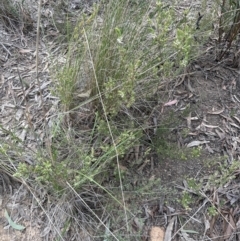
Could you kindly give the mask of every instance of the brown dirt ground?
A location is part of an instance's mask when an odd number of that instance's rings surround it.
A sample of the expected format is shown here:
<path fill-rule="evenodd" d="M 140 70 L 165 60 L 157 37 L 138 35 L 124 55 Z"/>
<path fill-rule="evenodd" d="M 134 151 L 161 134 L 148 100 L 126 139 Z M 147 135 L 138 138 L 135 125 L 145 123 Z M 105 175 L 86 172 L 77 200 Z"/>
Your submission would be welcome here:
<path fill-rule="evenodd" d="M 234 160 L 239 160 L 239 145 L 240 141 L 239 136 L 240 131 L 239 92 L 240 77 L 238 68 L 232 68 L 233 54 L 221 62 L 216 62 L 213 53 L 209 52 L 191 64 L 183 81 L 174 91 L 169 100 L 179 99 L 179 101 L 176 107 L 167 107 L 173 109 L 178 113 L 183 113 L 185 106 L 190 105 L 190 110 L 185 118 L 180 114 L 181 121 L 174 130 L 176 138 L 176 142 L 183 147 L 196 141 L 203 142 L 201 155 L 197 158 L 196 157 L 188 158 L 187 162 L 175 157 L 171 158 L 158 157 L 155 166 L 151 172 L 151 176 L 159 177 L 164 185 L 180 190 L 184 190 L 191 194 L 191 189 L 186 185 L 186 181 L 189 177 L 200 180 L 206 180 L 214 174 L 218 166 L 227 163 L 225 167 L 227 169 Z M 179 193 L 171 200 L 172 194 L 168 193 L 167 202 L 174 210 L 170 220 L 176 215 L 183 223 L 175 225 L 184 229 L 190 230 L 186 238 L 180 229 L 175 229 L 175 233 L 179 233 L 178 240 L 238 240 L 238 226 L 239 216 L 237 213 L 239 203 L 238 198 L 231 203 L 231 198 L 227 194 L 234 185 L 234 193 L 239 193 L 238 177 L 238 166 L 232 174 L 233 181 L 224 182 L 225 188 L 229 191 L 222 192 L 220 183 L 207 188 L 206 181 L 201 183 L 203 197 L 193 194 L 196 198 L 197 196 L 195 205 L 191 204 L 189 210 L 182 210 L 177 201 L 176 197 Z M 159 217 L 159 206 L 161 202 L 161 198 L 157 201 L 149 202 L 150 209 L 154 218 L 149 225 L 156 225 L 167 228 L 168 225 Z M 209 216 L 207 209 L 212 203 L 218 208 L 218 215 L 213 218 Z M 220 179 L 224 176 L 222 169 L 219 174 L 215 176 L 214 180 Z M 185 137 L 181 132 L 185 127 L 190 131 Z M 166 204 L 164 212 L 163 210 L 164 215 L 170 214 Z M 226 203 L 221 208 L 219 202 Z M 195 235 L 190 231 L 196 231 Z M 162 119 L 160 116 L 159 121 L 161 123 Z M 182 194 L 179 196 L 181 200 Z M 235 213 L 231 213 L 234 209 Z M 217 166 L 213 163 L 218 163 Z"/>

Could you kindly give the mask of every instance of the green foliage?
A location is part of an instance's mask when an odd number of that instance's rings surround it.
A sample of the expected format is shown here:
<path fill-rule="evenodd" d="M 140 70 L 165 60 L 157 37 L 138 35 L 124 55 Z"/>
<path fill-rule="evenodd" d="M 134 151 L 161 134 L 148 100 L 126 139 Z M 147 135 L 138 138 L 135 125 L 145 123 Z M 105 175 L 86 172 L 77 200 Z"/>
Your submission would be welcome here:
<path fill-rule="evenodd" d="M 44 141 L 35 152 L 31 151 L 31 156 L 34 161 L 32 165 L 24 161 L 23 154 L 28 155 L 24 143 L 14 133 L 4 130 L 12 141 L 8 143 L 1 143 L 0 150 L 1 164 L 6 171 L 17 177 L 36 181 L 52 191 L 62 194 L 67 187 L 67 183 L 78 190 L 87 184 L 96 186 L 109 194 L 114 203 L 109 202 L 107 209 L 111 213 L 112 207 L 116 208 L 115 214 L 118 220 L 123 219 L 122 209 L 122 191 L 116 188 L 110 193 L 104 186 L 105 181 L 111 179 L 111 183 L 123 187 L 125 197 L 130 196 L 127 203 L 130 207 L 133 192 L 136 200 L 143 197 L 152 198 L 154 185 L 161 187 L 161 179 L 147 178 L 139 180 L 133 178 L 132 171 L 138 164 L 142 164 L 143 159 L 130 163 L 128 167 L 120 167 L 118 160 L 125 157 L 131 148 L 138 144 L 142 135 L 142 130 L 134 119 L 121 115 L 127 113 L 140 99 L 144 101 L 146 97 L 151 97 L 156 88 L 163 80 L 168 83 L 186 68 L 190 62 L 198 53 L 198 48 L 202 43 L 198 38 L 203 32 L 208 36 L 209 25 L 202 24 L 201 33 L 196 30 L 196 19 L 192 19 L 188 9 L 179 17 L 173 3 L 168 5 L 163 1 L 157 0 L 155 5 L 150 5 L 150 1 L 121 1 L 109 0 L 107 5 L 105 0 L 102 5 L 95 5 L 90 16 L 81 13 L 75 27 L 68 19 L 56 27 L 67 35 L 68 47 L 64 51 L 63 57 L 52 70 L 54 81 L 53 93 L 60 98 L 59 117 L 54 118 Z M 155 151 L 162 156 L 179 160 L 187 160 L 191 158 L 198 158 L 201 154 L 201 148 L 179 148 L 176 143 L 176 138 L 173 132 L 179 123 L 179 117 L 174 113 L 170 113 L 157 128 L 151 149 Z M 220 39 L 227 35 L 229 40 L 235 38 L 236 31 L 235 26 L 239 17 L 239 7 L 237 2 L 232 0 L 228 5 L 222 5 L 222 13 L 220 19 Z M 234 161 L 230 167 L 226 164 L 221 164 L 219 169 L 209 180 L 209 185 L 221 186 L 232 180 L 239 165 Z M 83 107 L 95 117 L 92 129 L 83 131 L 81 123 L 74 126 L 70 119 L 70 115 L 81 112 L 79 107 Z M 180 201 L 184 208 L 189 209 L 195 198 L 192 194 L 185 191 L 182 196 Z M 188 179 L 188 188 L 198 195 L 203 187 L 194 179 Z M 208 214 L 214 216 L 218 212 L 214 207 L 209 207 Z M 190 106 L 184 110 L 183 116 L 188 116 L 191 111 Z M 9 16 L 17 15 L 16 9 L 10 9 Z M 190 130 L 183 129 L 182 133 L 185 137 Z M 136 202 L 132 202 L 133 209 L 137 212 Z M 67 229 L 71 222 L 67 221 L 63 230 Z"/>
<path fill-rule="evenodd" d="M 87 181 L 92 181 L 96 178 L 99 183 L 103 182 L 105 177 L 106 179 L 109 174 L 109 170 L 113 169 L 113 175 L 118 178 L 117 173 L 116 156 L 117 154 L 121 157 L 132 147 L 136 144 L 138 134 L 131 131 L 122 131 L 115 139 L 116 143 L 117 153 L 115 148 L 112 144 L 106 143 L 100 143 L 99 147 L 102 153 L 99 157 L 95 158 L 94 150 L 89 154 L 82 157 L 84 165 L 81 169 L 77 171 L 74 181 L 74 186 L 79 187 Z M 124 174 L 124 171 L 121 172 Z"/>
<path fill-rule="evenodd" d="M 209 216 L 212 217 L 216 216 L 217 214 L 218 216 L 218 211 L 216 207 L 212 205 L 209 207 L 208 207 L 207 211 Z"/>
<path fill-rule="evenodd" d="M 74 98 L 74 94 L 77 82 L 78 67 L 73 65 L 77 63 L 68 63 L 71 65 L 67 66 L 64 66 L 62 70 L 62 71 L 57 74 L 58 82 L 56 86 L 56 92 L 59 96 L 62 102 L 61 102 L 64 107 L 64 111 L 67 111 L 73 108 Z"/>
<path fill-rule="evenodd" d="M 188 190 L 182 192 L 180 202 L 182 206 L 186 209 L 190 209 L 192 205 L 196 200 L 199 197 L 197 196 L 201 196 L 200 192 L 202 188 L 202 183 L 198 180 L 194 178 L 187 178 L 186 182 L 187 184 L 187 188 Z M 194 195 L 190 192 L 192 192 L 196 195 Z"/>
<path fill-rule="evenodd" d="M 208 176 L 208 179 L 206 183 L 206 176 L 202 179 L 188 178 L 187 181 L 187 185 L 188 191 L 184 191 L 182 194 L 180 201 L 184 208 L 188 209 L 198 197 L 206 199 L 207 194 L 203 192 L 207 190 L 212 190 L 212 188 L 221 188 L 228 184 L 234 179 L 236 178 L 236 174 L 238 169 L 239 169 L 239 162 L 237 161 L 233 161 L 230 165 L 226 162 L 222 163 L 222 160 L 216 159 L 215 160 L 209 160 L 211 164 L 210 168 L 213 168 L 217 170 L 215 172 Z M 219 212 L 216 207 L 212 204 L 208 207 L 207 211 L 210 216 L 216 216 Z M 219 205 L 221 206 L 223 203 L 220 201 Z M 195 195 L 191 194 L 192 191 Z"/>
<path fill-rule="evenodd" d="M 183 17 L 179 18 L 174 10 L 174 6 L 166 5 L 161 1 L 157 1 L 157 6 L 155 12 L 151 13 L 151 17 L 150 22 L 152 27 L 151 30 L 153 36 L 158 46 L 159 58 L 160 64 L 160 70 L 163 74 L 165 76 L 171 77 L 178 74 L 185 68 L 192 58 L 196 54 L 198 49 L 197 44 L 194 40 L 194 36 L 196 33 L 195 26 L 190 18 L 188 17 L 189 11 L 187 10 L 184 12 Z M 178 67 L 178 71 L 173 67 Z"/>
<path fill-rule="evenodd" d="M 235 173 L 237 169 L 238 171 L 239 166 L 239 162 L 237 161 L 233 161 L 230 165 L 226 162 L 223 163 L 219 162 L 216 164 L 218 165 L 217 168 L 215 166 L 216 171 L 209 177 L 209 181 L 208 182 L 209 186 L 214 186 L 221 187 L 235 178 L 234 171 Z"/>
<path fill-rule="evenodd" d="M 83 38 L 84 28 L 92 28 L 93 22 L 96 17 L 98 10 L 96 7 L 90 18 L 84 14 L 81 15 L 76 25 L 72 30 L 66 57 L 67 58 L 57 62 L 57 64 L 52 67 L 52 72 L 55 80 L 54 85 L 53 93 L 60 98 L 61 104 L 65 112 L 71 110 L 77 106 L 81 105 L 81 98 L 79 98 L 79 94 L 83 93 L 88 90 L 91 91 L 91 72 L 89 69 L 89 56 L 87 52 L 86 42 Z M 86 97 L 89 97 L 87 93 Z"/>
<path fill-rule="evenodd" d="M 187 192 L 183 192 L 181 199 L 181 201 L 180 201 L 182 205 L 185 209 L 190 209 L 190 205 L 194 202 L 194 200 L 191 194 Z"/>
<path fill-rule="evenodd" d="M 196 158 L 200 157 L 202 148 L 201 146 L 197 146 L 199 147 L 195 147 L 191 149 L 191 156 L 192 158 Z"/>
<path fill-rule="evenodd" d="M 118 128 L 113 129 L 113 133 L 116 145 L 116 148 L 109 139 L 108 143 L 103 141 L 108 136 L 106 123 L 99 119 L 99 124 L 95 124 L 100 127 L 97 129 L 99 137 L 96 139 L 95 148 L 86 143 L 84 144 L 77 143 L 74 138 L 75 134 L 74 132 L 67 132 L 57 124 L 52 126 L 52 135 L 51 145 L 48 144 L 49 153 L 46 153 L 46 151 L 40 152 L 35 155 L 35 164 L 31 165 L 24 163 L 19 163 L 17 172 L 15 173 L 15 177 L 29 179 L 33 179 L 52 190 L 63 191 L 66 187 L 67 182 L 76 188 L 81 188 L 82 185 L 92 182 L 96 182 L 100 185 L 110 174 L 110 173 L 118 179 L 119 178 L 117 174 L 116 155 L 121 157 L 126 153 L 136 144 L 140 135 L 139 131 L 125 130 L 118 130 Z M 124 176 L 124 171 L 120 174 Z"/>
<path fill-rule="evenodd" d="M 142 60 L 140 59 L 144 50 L 140 50 L 141 43 L 137 37 L 144 33 L 141 29 L 142 22 L 142 18 L 145 13 L 147 5 L 142 3 L 141 10 L 133 9 L 126 5 L 129 3 L 122 1 L 111 1 L 104 10 L 105 11 L 102 28 L 101 28 L 96 50 L 91 52 L 97 79 L 93 80 L 98 83 L 99 89 L 97 89 L 96 83 L 93 83 L 93 88 L 92 95 L 94 96 L 101 93 L 104 93 L 103 99 L 106 112 L 115 116 L 122 106 L 130 107 L 135 102 L 135 89 L 138 79 L 139 71 L 142 65 Z M 96 104 L 100 112 L 102 107 L 98 104 Z M 88 34 L 90 42 L 91 44 L 91 35 Z"/>
<path fill-rule="evenodd" d="M 16 172 L 17 168 L 19 162 L 23 162 L 25 158 L 24 156 L 29 152 L 29 156 L 30 155 L 32 154 L 31 150 L 25 148 L 23 141 L 15 134 L 14 129 L 13 131 L 5 129 L 4 127 L 0 125 L 0 131 L 9 137 L 7 140 L 3 139 L 1 140 L 0 147 L 0 167 L 3 171 L 11 176 Z"/>
<path fill-rule="evenodd" d="M 199 191 L 200 191 L 202 187 L 201 183 L 198 182 L 197 179 L 193 178 L 188 178 L 187 180 L 188 188 L 189 188 L 195 192 L 195 193 L 199 193 Z"/>
<path fill-rule="evenodd" d="M 176 40 L 175 38 L 174 46 L 177 50 L 178 54 L 177 59 L 178 57 L 179 61 L 180 66 L 185 67 L 187 66 L 191 58 L 191 55 L 193 47 L 194 40 L 192 31 L 193 33 L 192 27 L 188 26 L 189 25 L 180 26 L 182 27 L 182 29 L 178 28 L 176 34 Z"/>
<path fill-rule="evenodd" d="M 66 181 L 71 181 L 70 179 L 72 170 L 71 170 L 65 162 L 59 163 L 53 163 L 49 160 L 37 160 L 35 167 L 24 163 L 20 163 L 18 167 L 18 171 L 14 174 L 15 177 L 19 177 L 27 179 L 30 178 L 34 178 L 37 182 L 42 184 L 43 185 L 48 187 L 48 189 L 58 191 L 56 192 L 62 191 L 65 185 Z"/>
<path fill-rule="evenodd" d="M 138 98 L 138 90 L 148 95 L 149 88 L 153 88 L 159 84 L 159 77 L 165 78 L 174 76 L 182 70 L 190 61 L 197 48 L 193 38 L 194 30 L 194 24 L 188 17 L 186 13 L 182 19 L 176 22 L 176 15 L 173 6 L 165 6 L 162 2 L 158 0 L 155 7 L 149 8 L 150 2 L 146 1 L 136 4 L 131 4 L 127 1 L 112 1 L 100 7 L 103 12 L 103 18 L 100 23 L 97 15 L 99 8 L 95 7 L 93 14 L 89 17 L 85 15 L 81 16 L 74 29 L 72 37 L 69 43 L 68 59 L 57 76 L 58 81 L 57 85 L 58 93 L 62 101 L 69 108 L 77 106 L 72 104 L 77 91 L 79 82 L 83 84 L 81 87 L 86 91 L 90 90 L 92 99 L 92 107 L 96 108 L 99 113 L 105 112 L 113 116 L 117 114 L 122 107 L 128 108 L 133 105 Z M 151 81 L 147 80 L 151 77 Z"/>
<path fill-rule="evenodd" d="M 157 1 L 155 6 L 150 7 L 150 1 L 140 1 L 131 5 L 128 1 L 116 1 L 110 0 L 108 4 L 94 6 L 92 15 L 81 14 L 74 28 L 66 19 L 67 32 L 71 31 L 67 52 L 64 57 L 52 70 L 55 79 L 53 93 L 59 97 L 61 106 L 60 111 L 68 115 L 60 118 L 51 125 L 50 137 L 46 144 L 47 148 L 43 148 L 33 155 L 35 161 L 33 165 L 22 163 L 17 164 L 18 170 L 15 176 L 34 179 L 47 186 L 52 185 L 53 189 L 62 190 L 66 187 L 66 181 L 79 189 L 84 183 L 95 182 L 101 184 L 110 171 L 116 179 L 120 178 L 116 161 L 117 157 L 121 158 L 127 153 L 129 149 L 139 142 L 141 131 L 132 131 L 140 128 L 135 126 L 134 121 L 124 120 L 125 124 L 121 126 L 116 118 L 122 109 L 130 108 L 139 99 L 147 95 L 164 79 L 177 75 L 177 71 L 182 71 L 193 57 L 194 34 L 194 24 L 188 17 L 187 11 L 182 18 L 177 18 L 173 5 L 169 6 L 162 1 Z M 172 118 L 170 122 L 161 124 L 157 131 L 158 139 L 154 140 L 154 146 L 159 154 L 171 157 L 178 156 L 183 160 L 200 155 L 199 149 L 179 150 L 167 137 L 176 123 L 177 118 Z M 82 136 L 81 131 L 75 130 L 70 125 L 66 128 L 65 123 L 69 124 L 70 113 L 79 107 L 88 105 L 97 117 L 93 129 L 83 137 L 84 141 L 76 142 L 76 135 Z M 79 96 L 88 91 L 89 95 L 85 95 L 89 100 L 82 101 Z M 109 137 L 110 128 L 116 147 Z M 120 176 L 126 175 L 125 170 L 120 170 Z M 101 21 L 99 21 L 99 10 L 101 10 Z M 108 122 L 102 117 L 108 117 Z"/>

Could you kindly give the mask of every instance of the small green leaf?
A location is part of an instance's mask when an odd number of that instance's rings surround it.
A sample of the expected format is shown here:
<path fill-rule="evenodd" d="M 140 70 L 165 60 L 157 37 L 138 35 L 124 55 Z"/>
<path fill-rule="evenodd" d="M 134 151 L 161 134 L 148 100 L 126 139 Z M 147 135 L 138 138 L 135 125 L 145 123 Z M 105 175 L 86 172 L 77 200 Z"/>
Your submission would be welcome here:
<path fill-rule="evenodd" d="M 122 35 L 122 34 L 121 30 L 117 27 L 114 29 L 117 34 L 118 37 L 121 37 Z"/>
<path fill-rule="evenodd" d="M 20 231 L 25 229 L 25 227 L 21 225 L 19 225 L 13 222 L 10 217 L 6 209 L 5 210 L 5 214 L 4 212 L 5 217 L 8 221 L 10 226 L 15 229 L 17 230 L 21 230 Z"/>

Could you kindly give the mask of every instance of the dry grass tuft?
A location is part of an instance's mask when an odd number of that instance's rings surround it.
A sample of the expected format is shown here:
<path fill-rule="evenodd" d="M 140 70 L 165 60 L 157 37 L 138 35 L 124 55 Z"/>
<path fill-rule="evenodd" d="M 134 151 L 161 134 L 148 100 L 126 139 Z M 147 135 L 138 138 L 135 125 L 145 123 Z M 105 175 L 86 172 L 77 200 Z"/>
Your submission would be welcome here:
<path fill-rule="evenodd" d="M 33 30 L 33 20 L 28 10 L 26 10 L 22 4 L 15 2 L 12 0 L 3 0 L 0 4 L 0 19 L 4 24 L 5 29 L 9 31 L 14 31 L 19 30 L 24 33 L 26 33 Z"/>

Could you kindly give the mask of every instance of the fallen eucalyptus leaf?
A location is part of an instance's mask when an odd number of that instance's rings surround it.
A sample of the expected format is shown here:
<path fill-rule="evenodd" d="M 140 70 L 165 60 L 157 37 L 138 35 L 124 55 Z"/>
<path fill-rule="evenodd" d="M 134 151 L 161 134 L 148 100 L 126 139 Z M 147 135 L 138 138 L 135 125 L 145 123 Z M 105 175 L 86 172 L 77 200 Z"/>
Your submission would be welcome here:
<path fill-rule="evenodd" d="M 17 230 L 21 231 L 25 229 L 25 227 L 21 225 L 14 223 L 11 219 L 6 209 L 5 210 L 4 215 L 5 217 L 8 221 L 10 226 L 16 230 Z"/>
<path fill-rule="evenodd" d="M 208 114 L 217 115 L 218 115 L 224 112 L 224 108 L 221 110 L 209 112 L 207 112 Z"/>
<path fill-rule="evenodd" d="M 198 234 L 199 232 L 192 230 L 188 230 L 182 229 L 182 232 L 194 234 Z"/>
<path fill-rule="evenodd" d="M 191 147 L 198 146 L 204 144 L 209 143 L 209 141 L 194 141 L 190 142 L 187 146 L 187 147 Z"/>
<path fill-rule="evenodd" d="M 170 101 L 164 104 L 164 106 L 170 106 L 175 104 L 179 101 L 175 99 L 175 100 Z"/>

